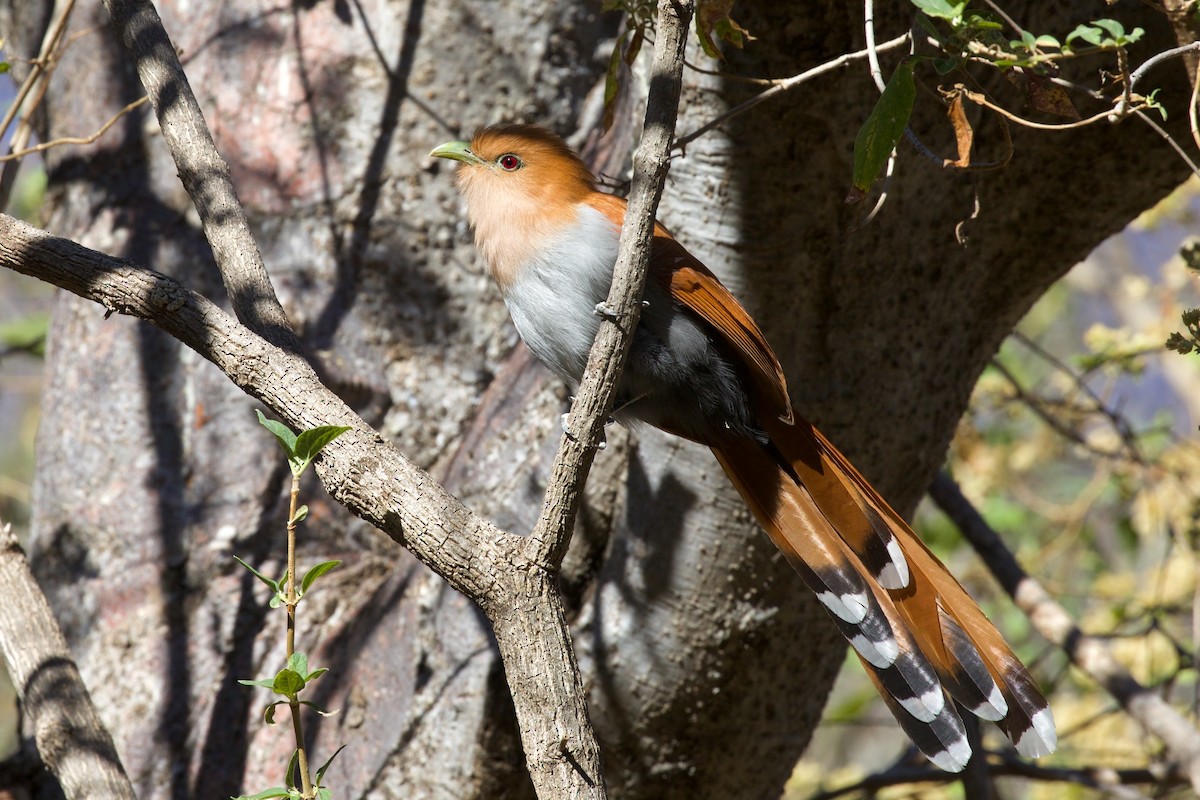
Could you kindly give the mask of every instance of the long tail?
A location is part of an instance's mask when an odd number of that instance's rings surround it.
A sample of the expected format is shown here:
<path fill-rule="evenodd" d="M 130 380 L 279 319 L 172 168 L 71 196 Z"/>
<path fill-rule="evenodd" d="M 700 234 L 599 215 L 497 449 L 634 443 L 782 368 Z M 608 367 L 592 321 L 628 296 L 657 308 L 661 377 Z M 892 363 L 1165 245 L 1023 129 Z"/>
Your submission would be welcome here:
<path fill-rule="evenodd" d="M 1051 711 L 1028 672 L 966 591 L 851 464 L 816 428 L 798 417 L 795 424 L 769 423 L 767 445 L 741 436 L 713 446 L 720 463 L 772 540 L 832 615 L 905 732 L 932 762 L 950 773 L 962 770 L 972 754 L 962 722 L 945 692 L 981 718 L 997 722 L 1024 757 L 1037 757 L 1055 751 L 1056 733 Z"/>

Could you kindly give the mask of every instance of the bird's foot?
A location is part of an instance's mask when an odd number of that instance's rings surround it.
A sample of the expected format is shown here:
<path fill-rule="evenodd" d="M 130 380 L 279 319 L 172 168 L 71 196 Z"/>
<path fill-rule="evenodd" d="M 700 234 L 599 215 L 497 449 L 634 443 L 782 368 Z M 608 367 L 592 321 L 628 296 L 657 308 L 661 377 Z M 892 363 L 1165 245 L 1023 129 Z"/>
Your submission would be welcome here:
<path fill-rule="evenodd" d="M 623 315 L 614 310 L 605 300 L 596 304 L 593 310 L 595 315 L 604 319 L 615 322 L 620 319 Z M 643 308 L 649 307 L 649 301 L 643 300 L 641 302 Z"/>

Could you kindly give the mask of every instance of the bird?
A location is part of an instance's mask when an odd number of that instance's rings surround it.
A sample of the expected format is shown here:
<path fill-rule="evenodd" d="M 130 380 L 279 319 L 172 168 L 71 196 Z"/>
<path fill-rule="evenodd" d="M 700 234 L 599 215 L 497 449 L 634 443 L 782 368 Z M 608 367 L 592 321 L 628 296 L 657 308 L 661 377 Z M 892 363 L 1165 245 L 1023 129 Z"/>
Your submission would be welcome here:
<path fill-rule="evenodd" d="M 640 319 L 618 384 L 613 416 L 625 424 L 648 424 L 709 447 L 763 530 L 828 612 L 849 643 L 904 732 L 934 765 L 950 773 L 964 770 L 973 752 L 955 704 L 1003 729 L 1020 755 L 1033 759 L 1055 751 L 1057 736 L 1051 709 L 1029 672 L 964 588 L 835 445 L 793 408 L 781 364 L 757 323 L 717 278 L 656 220 Z M 520 336 L 545 367 L 571 386 L 578 386 L 606 307 L 627 201 L 602 191 L 584 161 L 556 134 L 534 124 L 501 124 L 482 128 L 468 141 L 445 142 L 429 155 L 458 162 L 456 178 L 480 254 L 500 291 Z"/>

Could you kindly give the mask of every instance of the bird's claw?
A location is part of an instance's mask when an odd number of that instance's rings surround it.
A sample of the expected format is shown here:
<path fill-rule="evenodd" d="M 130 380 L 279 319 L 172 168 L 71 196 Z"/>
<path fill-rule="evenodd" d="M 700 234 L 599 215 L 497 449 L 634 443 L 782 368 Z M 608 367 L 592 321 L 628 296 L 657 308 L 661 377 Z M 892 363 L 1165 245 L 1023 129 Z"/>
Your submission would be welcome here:
<path fill-rule="evenodd" d="M 594 306 L 593 313 L 597 316 L 610 321 L 615 321 L 619 319 L 620 315 L 615 311 L 604 301 L 598 303 Z"/>
<path fill-rule="evenodd" d="M 569 423 L 570 413 L 567 412 L 560 415 L 560 424 L 562 431 L 565 435 L 571 436 L 569 429 Z M 598 450 L 602 450 L 606 449 L 607 445 L 606 437 L 603 428 L 596 446 Z M 605 420 L 605 427 L 615 423 L 615 419 L 610 416 Z"/>

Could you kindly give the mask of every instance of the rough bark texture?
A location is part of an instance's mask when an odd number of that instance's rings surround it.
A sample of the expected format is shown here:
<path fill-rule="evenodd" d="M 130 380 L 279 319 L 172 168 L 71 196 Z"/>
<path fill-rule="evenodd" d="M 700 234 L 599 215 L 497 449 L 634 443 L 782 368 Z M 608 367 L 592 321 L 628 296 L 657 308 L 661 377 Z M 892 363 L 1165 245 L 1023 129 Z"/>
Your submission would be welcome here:
<path fill-rule="evenodd" d="M 418 463 L 432 467 L 465 502 L 513 532 L 532 528 L 557 434 L 562 392 L 527 358 L 474 254 L 448 170 L 424 157 L 431 146 L 501 117 L 543 122 L 584 142 L 598 119 L 596 98 L 617 20 L 590 3 L 336 1 L 286 4 L 233 0 L 160 6 L 249 215 L 279 296 L 330 383 Z M 887 207 L 869 228 L 852 231 L 860 210 L 844 207 L 854 134 L 877 95 L 864 67 L 851 67 L 725 125 L 673 165 L 660 217 L 741 296 L 776 344 L 797 401 L 901 508 L 910 509 L 935 472 L 976 376 L 1009 328 L 1056 277 L 1183 179 L 1186 170 L 1161 140 L 1134 122 L 1056 135 L 1014 130 L 1016 156 L 1007 170 L 973 177 L 940 172 L 905 148 Z M 56 311 L 39 455 L 32 557 L 140 797 L 217 797 L 276 784 L 290 748 L 281 732 L 256 722 L 263 700 L 234 683 L 278 668 L 283 621 L 268 613 L 260 586 L 231 561 L 231 553 L 280 572 L 284 466 L 242 394 L 205 363 L 160 333 L 65 296 Z M 598 460 L 570 573 L 579 649 L 614 797 L 774 798 L 809 737 L 844 651 L 836 632 L 742 510 L 707 451 L 643 431 L 631 445 L 610 431 L 613 444 Z M 342 713 L 310 724 L 317 759 L 350 742 L 329 776 L 340 797 L 530 797 L 497 657 L 479 613 L 392 543 L 344 514 L 311 483 L 302 561 L 346 560 L 302 609 L 298 638 L 331 673 L 313 699 Z M 169 273 L 218 300 L 223 289 L 153 123 L 135 113 L 92 148 L 51 152 L 49 230 Z M 861 8 L 836 2 L 791 3 L 739 2 L 735 16 L 759 38 L 728 67 L 751 75 L 787 76 L 863 45 Z M 98 7 L 80 4 L 72 30 L 95 26 L 62 60 L 44 117 L 44 135 L 85 133 L 143 92 Z M 1037 2 L 1005 4 L 1030 30 L 1067 30 L 1080 20 L 1123 13 L 1150 32 L 1133 62 L 1174 42 L 1170 26 L 1149 10 L 1092 3 L 1062 11 Z M 683 133 L 747 95 L 747 86 L 685 75 Z M 627 163 L 633 109 L 623 108 L 611 140 L 590 140 L 593 157 L 612 175 Z M 929 145 L 950 151 L 951 130 L 924 94 L 912 124 Z M 1151 75 L 1177 127 L 1186 93 L 1179 61 Z M 11 35 L 39 40 L 45 2 L 8 3 Z M 876 10 L 881 41 L 909 27 L 900 3 Z M 976 191 L 982 209 L 959 246 L 953 228 L 971 215 Z M 983 148 L 995 123 L 975 115 Z"/>

